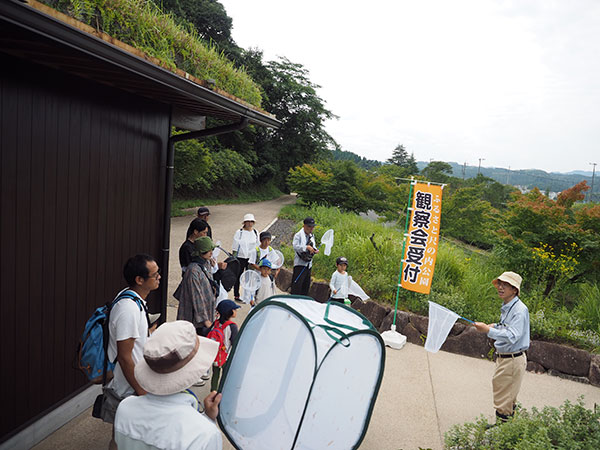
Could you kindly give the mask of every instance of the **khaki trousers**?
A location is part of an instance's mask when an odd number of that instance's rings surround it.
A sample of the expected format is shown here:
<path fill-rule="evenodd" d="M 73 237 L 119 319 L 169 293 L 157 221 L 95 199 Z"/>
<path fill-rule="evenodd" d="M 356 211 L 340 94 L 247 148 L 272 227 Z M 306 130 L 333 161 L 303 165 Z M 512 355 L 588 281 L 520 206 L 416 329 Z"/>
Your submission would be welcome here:
<path fill-rule="evenodd" d="M 498 413 L 505 415 L 513 415 L 513 408 L 516 403 L 527 364 L 527 360 L 524 352 L 522 355 L 514 358 L 497 358 L 495 371 L 492 379 L 494 407 Z"/>

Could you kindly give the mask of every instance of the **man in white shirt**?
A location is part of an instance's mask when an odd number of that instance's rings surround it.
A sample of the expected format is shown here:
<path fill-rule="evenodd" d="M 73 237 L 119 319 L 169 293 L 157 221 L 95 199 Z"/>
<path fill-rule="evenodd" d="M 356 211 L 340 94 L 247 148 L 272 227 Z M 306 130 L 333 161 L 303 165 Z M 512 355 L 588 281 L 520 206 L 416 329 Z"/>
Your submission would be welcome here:
<path fill-rule="evenodd" d="M 303 222 L 303 228 L 294 235 L 293 240 L 293 248 L 295 252 L 293 273 L 291 289 L 291 294 L 308 295 L 310 287 L 311 279 L 312 257 L 319 251 L 316 245 L 314 236 L 312 232 L 315 226 L 315 220 L 311 217 L 306 217 Z"/>
<path fill-rule="evenodd" d="M 148 336 L 148 324 L 147 309 L 145 300 L 149 293 L 159 287 L 161 278 L 159 268 L 153 257 L 143 254 L 129 258 L 124 267 L 123 273 L 129 287 L 121 291 L 116 297 L 124 296 L 111 307 L 108 329 L 109 331 L 108 356 L 110 361 L 116 361 L 116 365 L 113 371 L 113 378 L 104 389 L 104 398 L 102 408 L 102 417 L 105 422 L 113 423 L 116 409 L 121 400 L 132 395 L 143 395 L 147 392 L 140 386 L 134 375 L 135 364 L 142 359 L 144 345 Z M 114 448 L 114 441 L 110 442 L 109 448 Z"/>
<path fill-rule="evenodd" d="M 214 422 L 217 416 L 221 395 L 214 390 L 204 400 L 204 415 L 196 395 L 188 388 L 204 374 L 212 364 L 218 352 L 219 342 L 198 336 L 193 325 L 186 321 L 176 321 L 163 324 L 147 341 L 143 353 L 143 358 L 135 365 L 135 376 L 141 386 L 148 394 L 143 396 L 131 396 L 122 401 L 117 411 L 115 421 L 115 438 L 120 450 L 173 449 L 222 450 L 222 440 L 220 431 Z"/>

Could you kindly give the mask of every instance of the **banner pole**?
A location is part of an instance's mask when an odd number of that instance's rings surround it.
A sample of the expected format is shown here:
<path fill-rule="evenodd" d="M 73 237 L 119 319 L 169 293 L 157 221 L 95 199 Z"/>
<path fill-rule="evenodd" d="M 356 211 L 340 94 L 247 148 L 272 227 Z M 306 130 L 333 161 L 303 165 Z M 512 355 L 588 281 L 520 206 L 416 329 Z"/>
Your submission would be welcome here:
<path fill-rule="evenodd" d="M 393 329 L 395 329 L 397 310 L 399 298 L 399 294 L 401 285 L 401 280 L 403 268 L 404 263 L 403 262 L 405 252 L 408 226 L 412 210 L 412 200 L 413 186 L 417 183 L 412 176 L 411 181 L 408 200 L 407 211 L 405 223 L 405 227 L 403 235 L 403 243 L 399 276 L 398 277 L 396 298 L 395 305 L 393 323 Z"/>

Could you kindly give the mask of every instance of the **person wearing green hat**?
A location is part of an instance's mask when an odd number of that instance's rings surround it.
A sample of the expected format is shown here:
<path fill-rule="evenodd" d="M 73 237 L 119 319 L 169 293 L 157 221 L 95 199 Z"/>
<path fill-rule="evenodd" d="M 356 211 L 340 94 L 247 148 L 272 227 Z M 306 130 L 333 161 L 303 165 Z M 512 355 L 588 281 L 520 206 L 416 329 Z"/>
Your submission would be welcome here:
<path fill-rule="evenodd" d="M 179 302 L 177 320 L 187 320 L 194 325 L 199 335 L 206 336 L 215 319 L 216 300 L 218 293 L 218 284 L 213 278 L 211 271 L 211 261 L 214 245 L 211 239 L 207 235 L 197 239 L 194 244 L 196 250 L 191 262 L 185 271 L 183 279 L 173 295 Z"/>

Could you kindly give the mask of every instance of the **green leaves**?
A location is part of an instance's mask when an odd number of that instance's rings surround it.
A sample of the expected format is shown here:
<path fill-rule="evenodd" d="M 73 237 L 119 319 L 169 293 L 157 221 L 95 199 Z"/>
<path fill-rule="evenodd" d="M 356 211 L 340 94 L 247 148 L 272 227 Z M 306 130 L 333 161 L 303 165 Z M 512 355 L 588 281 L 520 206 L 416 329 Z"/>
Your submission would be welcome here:
<path fill-rule="evenodd" d="M 415 158 L 413 155 L 409 155 L 407 151 L 403 145 L 399 144 L 393 151 L 392 155 L 387 162 L 401 168 L 406 169 L 409 175 L 413 175 L 419 173 Z"/>
<path fill-rule="evenodd" d="M 594 411 L 586 408 L 583 402 L 583 396 L 574 404 L 567 400 L 558 408 L 545 406 L 541 411 L 535 407 L 530 410 L 519 408 L 516 413 L 514 418 L 503 424 L 490 428 L 486 418 L 480 417 L 476 422 L 453 426 L 445 435 L 445 448 L 450 449 L 489 449 L 506 450 L 521 449 L 526 450 L 534 449 L 545 450 L 550 448 L 571 449 L 600 449 L 600 411 Z"/>
<path fill-rule="evenodd" d="M 290 169 L 287 181 L 292 191 L 298 194 L 302 202 L 308 204 L 313 203 L 321 205 L 340 207 L 343 211 L 364 212 L 371 210 L 381 213 L 391 212 L 397 219 L 397 212 L 402 206 L 397 202 L 401 197 L 395 194 L 400 190 L 396 183 L 386 177 L 366 172 L 358 167 L 354 162 L 347 161 L 321 161 L 315 165 L 305 164 L 294 169 Z M 407 195 L 399 201 L 407 202 Z"/>

